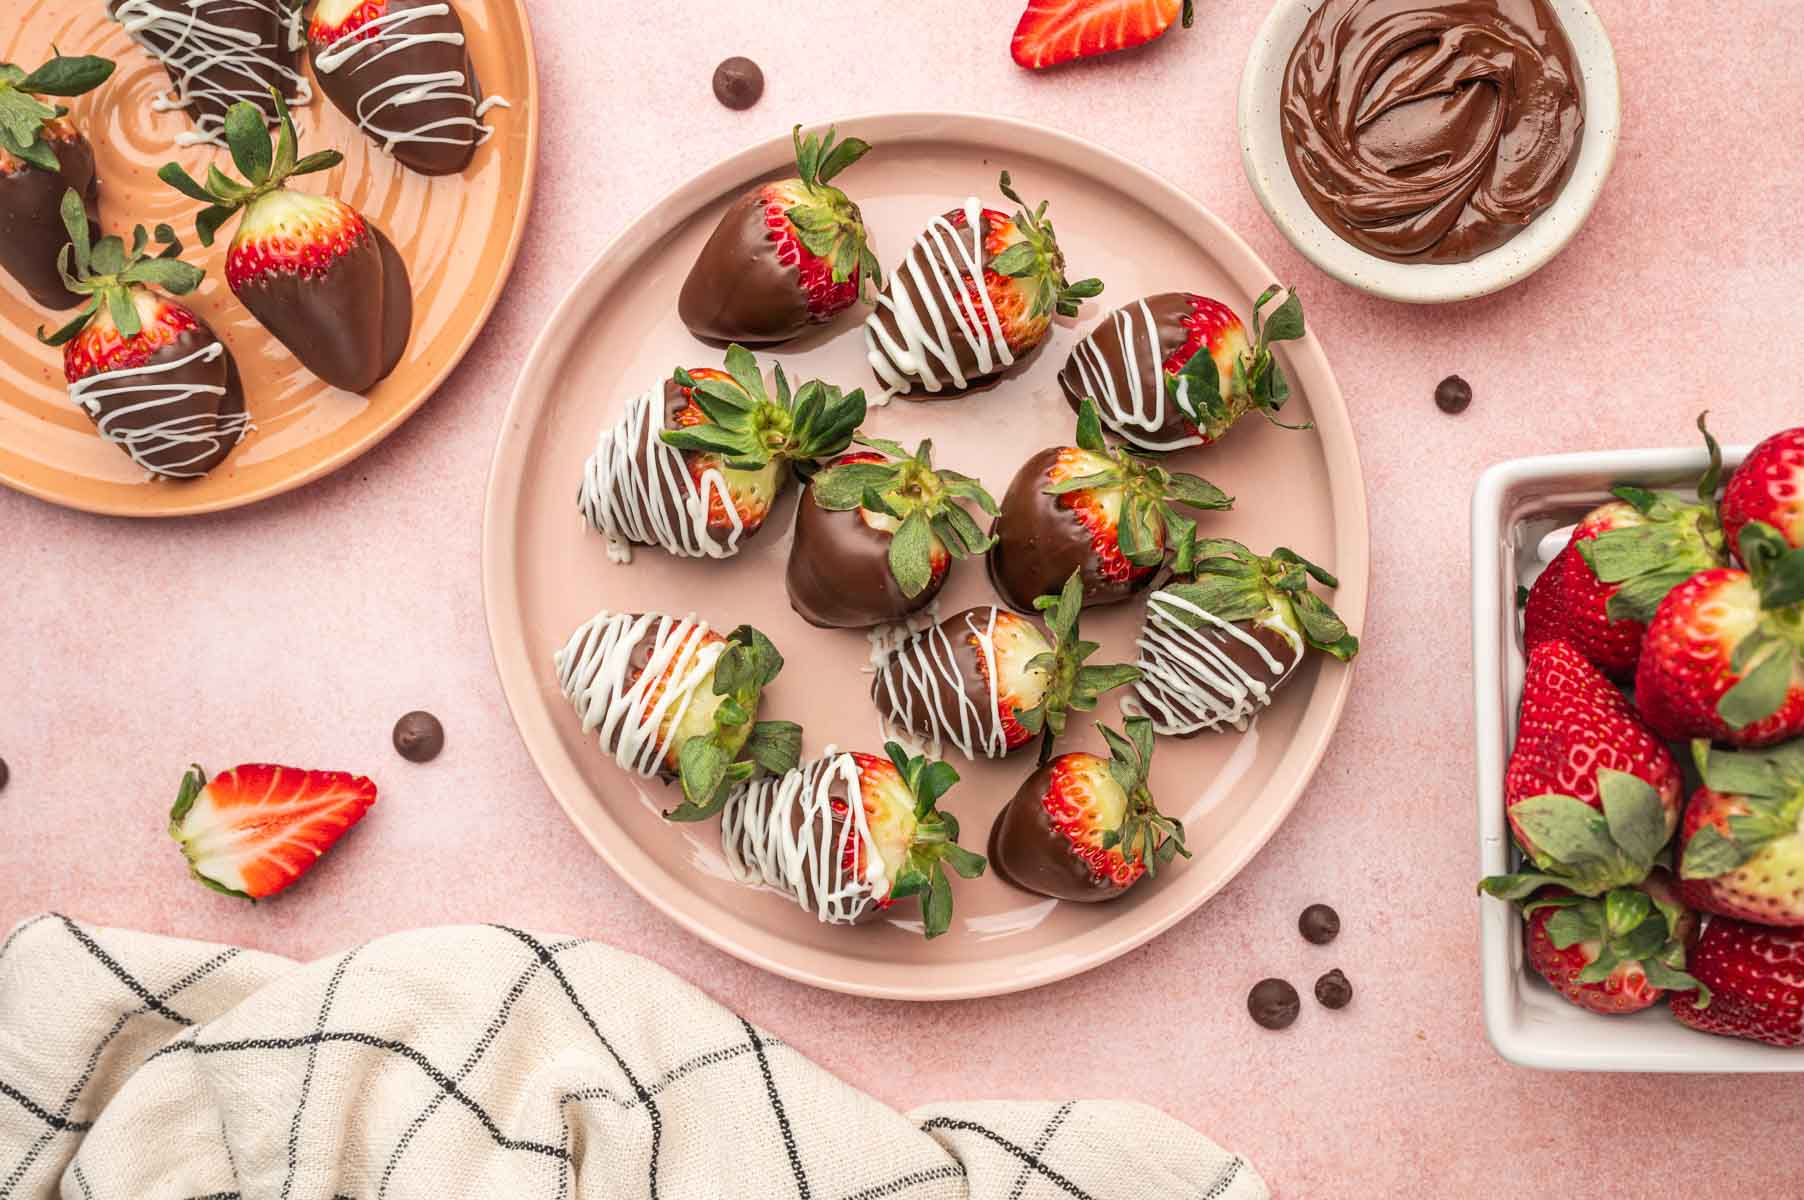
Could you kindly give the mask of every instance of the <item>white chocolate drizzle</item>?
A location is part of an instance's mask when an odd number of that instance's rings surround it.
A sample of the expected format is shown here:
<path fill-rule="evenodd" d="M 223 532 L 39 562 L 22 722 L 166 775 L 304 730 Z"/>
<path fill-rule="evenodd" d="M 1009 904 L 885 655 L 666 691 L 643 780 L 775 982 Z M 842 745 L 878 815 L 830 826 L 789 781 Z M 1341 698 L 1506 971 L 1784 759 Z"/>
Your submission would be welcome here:
<path fill-rule="evenodd" d="M 223 344 L 214 339 L 196 351 L 173 361 L 92 374 L 68 385 L 68 395 L 95 423 L 101 437 L 119 447 L 150 474 L 178 478 L 199 478 L 208 472 L 193 467 L 237 444 L 250 427 L 249 414 L 177 413 L 160 420 L 146 420 L 156 410 L 177 408 L 196 396 L 225 396 L 227 387 L 220 385 L 160 381 L 157 377 L 196 362 L 213 362 L 226 353 Z M 152 460 L 179 447 L 193 447 L 190 457 L 153 466 Z M 103 412 L 107 400 L 136 396 L 143 398 Z"/>
<path fill-rule="evenodd" d="M 168 69 L 173 87 L 151 101 L 154 111 L 180 110 L 203 98 L 225 109 L 238 102 L 268 103 L 270 81 L 282 79 L 289 103 L 296 108 L 311 103 L 312 88 L 304 75 L 277 58 L 276 52 L 297 50 L 305 43 L 301 4 L 288 5 L 281 0 L 238 0 L 227 9 L 257 10 L 274 15 L 286 37 L 286 46 L 260 40 L 257 34 L 200 20 L 199 9 L 213 0 L 122 0 L 112 14 L 125 30 Z M 209 143 L 225 147 L 222 113 L 195 114 L 196 129 L 175 135 L 177 145 Z M 225 81 L 205 77 L 210 70 L 230 76 Z"/>
<path fill-rule="evenodd" d="M 722 558 L 737 554 L 744 524 L 729 494 L 727 480 L 718 466 L 707 469 L 698 487 L 681 452 L 663 441 L 664 415 L 660 389 L 654 388 L 629 401 L 620 420 L 600 433 L 596 450 L 585 463 L 578 505 L 588 525 L 607 536 L 611 561 L 631 562 L 631 543 L 657 545 L 678 556 Z M 732 526 L 724 543 L 717 540 L 709 525 L 710 502 L 718 496 Z M 674 521 L 670 509 L 678 510 Z"/>
<path fill-rule="evenodd" d="M 583 733 L 597 732 L 600 749 L 626 770 L 648 778 L 665 766 L 675 735 L 696 694 L 709 683 L 726 642 L 708 638 L 709 626 L 690 615 L 680 619 L 654 613 L 641 615 L 603 611 L 581 626 L 554 658 L 561 691 L 580 717 Z M 634 650 L 650 634 L 653 640 L 644 670 L 629 684 Z"/>
<path fill-rule="evenodd" d="M 729 868 L 740 884 L 768 886 L 788 895 L 826 924 L 852 924 L 889 891 L 887 868 L 869 828 L 863 802 L 859 768 L 854 755 L 829 748 L 825 757 L 789 770 L 783 776 L 754 779 L 733 790 L 722 813 L 722 847 Z M 831 791 L 836 781 L 842 782 L 848 813 L 835 825 Z M 844 866 L 850 850 L 861 843 L 864 874 L 849 878 Z"/>
<path fill-rule="evenodd" d="M 945 318 L 950 317 L 975 354 L 979 379 L 1013 364 L 1014 357 L 1002 332 L 1002 325 L 984 283 L 983 208 L 975 196 L 965 203 L 966 228 L 962 232 L 943 215 L 933 218 L 877 301 L 879 309 L 887 308 L 894 316 L 900 341 L 884 330 L 878 310 L 866 317 L 865 339 L 869 364 L 892 394 L 910 392 L 916 382 L 932 393 L 945 387 L 935 367 L 944 370 L 955 388 L 964 388 L 969 382 L 958 364 L 953 332 Z M 981 316 L 960 276 L 970 275 L 982 311 Z M 924 313 L 915 297 L 927 305 Z"/>
<path fill-rule="evenodd" d="M 1279 617 L 1271 617 L 1261 623 L 1280 634 L 1295 650 L 1289 665 L 1276 659 L 1259 640 L 1171 591 L 1159 590 L 1149 597 L 1146 619 L 1137 642 L 1142 678 L 1134 684 L 1135 696 L 1122 704 L 1124 714 L 1149 717 L 1160 735 L 1183 735 L 1229 727 L 1245 731 L 1251 719 L 1271 703 L 1272 689 L 1302 660 L 1304 649 L 1301 636 Z M 1235 641 L 1253 649 L 1269 675 L 1261 679 L 1234 660 L 1227 647 Z"/>
<path fill-rule="evenodd" d="M 977 651 L 988 666 L 987 706 L 976 703 L 965 689 L 964 676 L 957 657 L 957 641 L 938 623 L 913 635 L 895 650 L 874 685 L 888 702 L 878 707 L 890 713 L 885 733 L 892 738 L 903 732 L 911 735 L 919 722 L 933 730 L 927 749 L 932 758 L 942 757 L 942 745 L 948 741 L 968 758 L 1001 758 L 1008 753 L 1007 737 L 1000 711 L 995 631 L 999 609 L 991 606 L 962 614 L 965 631 L 976 641 Z M 955 709 L 949 712 L 942 702 L 946 694 L 956 697 Z"/>
<path fill-rule="evenodd" d="M 1168 404 L 1175 402 L 1165 389 L 1164 357 L 1157 323 L 1145 299 L 1116 310 L 1077 344 L 1066 369 L 1075 374 L 1080 397 L 1095 401 L 1101 422 L 1139 448 L 1157 451 L 1168 451 L 1204 444 L 1205 438 L 1196 432 L 1173 439 L 1159 440 L 1152 436 L 1165 428 L 1169 419 Z M 1112 322 L 1122 349 L 1122 371 L 1127 387 L 1126 395 L 1095 339 L 1099 331 Z M 1188 397 L 1189 378 L 1179 376 L 1175 401 L 1178 411 L 1194 423 L 1196 415 Z"/>
<path fill-rule="evenodd" d="M 499 95 L 478 102 L 463 70 L 449 70 L 440 72 L 401 74 L 360 92 L 353 117 L 357 125 L 388 154 L 397 145 L 407 143 L 482 145 L 495 131 L 479 119 L 492 108 L 512 106 Z M 340 35 L 312 54 L 313 67 L 322 74 L 332 75 L 361 50 L 371 51 L 350 69 L 353 76 L 385 58 L 418 45 L 436 43 L 464 46 L 465 40 L 461 32 L 428 33 L 408 31 L 413 22 L 451 14 L 450 4 L 434 3 L 378 16 Z M 408 107 L 448 100 L 467 103 L 471 115 L 447 117 L 408 128 L 391 128 L 377 122 L 385 112 L 397 117 Z"/>

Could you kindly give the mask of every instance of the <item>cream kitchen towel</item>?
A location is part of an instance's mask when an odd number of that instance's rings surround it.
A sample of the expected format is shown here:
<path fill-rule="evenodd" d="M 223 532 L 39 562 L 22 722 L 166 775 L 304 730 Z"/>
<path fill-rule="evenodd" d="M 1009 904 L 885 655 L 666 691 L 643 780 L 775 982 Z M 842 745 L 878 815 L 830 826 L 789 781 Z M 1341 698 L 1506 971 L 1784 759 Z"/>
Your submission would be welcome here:
<path fill-rule="evenodd" d="M 1034 1200 L 1044 1198 L 1251 1200 L 1269 1195 L 1252 1166 L 1185 1126 L 1147 1107 L 1115 1102 L 934 1104 L 904 1116 L 864 1095 L 652 963 L 593 942 L 496 927 L 434 929 L 392 936 L 310 965 L 237 949 L 83 925 L 60 915 L 25 920 L 0 945 L 0 1198 L 111 1200 L 682 1200 L 714 1196 L 830 1200 Z"/>

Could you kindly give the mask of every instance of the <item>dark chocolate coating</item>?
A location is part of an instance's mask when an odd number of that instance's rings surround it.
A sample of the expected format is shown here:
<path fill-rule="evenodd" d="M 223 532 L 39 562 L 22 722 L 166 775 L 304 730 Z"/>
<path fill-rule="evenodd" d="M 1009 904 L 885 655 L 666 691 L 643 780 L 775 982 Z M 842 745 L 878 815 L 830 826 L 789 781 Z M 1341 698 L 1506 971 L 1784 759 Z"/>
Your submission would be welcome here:
<path fill-rule="evenodd" d="M 158 384 L 225 387 L 224 395 L 201 393 L 188 396 L 175 404 L 160 406 L 144 414 L 144 428 L 180 419 L 186 433 L 214 429 L 220 420 L 237 416 L 246 410 L 241 376 L 229 348 L 211 361 L 197 360 L 153 377 Z M 222 439 L 205 458 L 190 462 L 195 450 L 191 444 L 176 444 L 140 452 L 135 460 L 150 471 L 180 470 L 185 475 L 210 471 L 225 459 L 241 439 L 241 435 Z M 143 366 L 155 366 L 189 357 L 219 339 L 198 314 L 191 314 L 198 327 L 184 331 L 149 355 Z M 110 412 L 144 402 L 145 396 L 127 393 L 105 399 L 90 417 L 98 427 Z M 116 425 L 108 431 L 117 434 L 130 432 L 133 427 Z"/>
<path fill-rule="evenodd" d="M 433 714 L 422 710 L 414 710 L 405 714 L 396 722 L 392 734 L 392 742 L 398 754 L 409 762 L 424 763 L 435 759 L 443 749 L 445 736 L 442 724 Z"/>
<path fill-rule="evenodd" d="M 1248 995 L 1248 1011 L 1256 1023 L 1269 1030 L 1285 1029 L 1295 1021 L 1300 1011 L 1300 998 L 1294 986 L 1282 979 L 1268 978 L 1257 983 Z"/>
<path fill-rule="evenodd" d="M 988 858 L 992 871 L 1009 884 L 1037 894 L 1083 903 L 1110 901 L 1124 895 L 1127 889 L 1115 886 L 1112 881 L 1094 875 L 1087 864 L 1073 852 L 1066 837 L 1055 827 L 1041 800 L 1051 782 L 1056 759 L 1038 769 L 1025 780 L 1009 803 L 1001 810 L 991 828 L 988 846 Z"/>
<path fill-rule="evenodd" d="M 417 41 L 396 50 L 371 38 L 329 72 L 318 70 L 318 56 L 332 44 L 310 39 L 309 46 L 321 91 L 355 125 L 360 101 L 370 92 L 381 92 L 377 104 L 408 89 L 409 85 L 393 86 L 398 76 L 462 72 L 468 92 L 460 96 L 450 88 L 435 89 L 434 97 L 383 108 L 373 120 L 385 128 L 417 131 L 462 118 L 473 118 L 483 94 L 465 41 Z M 396 160 L 418 173 L 433 176 L 457 173 L 470 163 L 482 132 L 464 123 L 443 124 L 423 135 L 434 140 L 400 140 L 390 150 Z M 387 18 L 442 2 L 450 11 L 405 21 L 406 35 L 464 37 L 464 28 L 455 5 L 449 0 L 388 0 L 382 16 Z"/>
<path fill-rule="evenodd" d="M 1083 340 L 1097 349 L 1120 397 L 1132 395 L 1122 323 L 1116 317 L 1123 310 L 1131 312 L 1127 326 L 1141 389 L 1147 397 L 1164 396 L 1164 361 L 1188 341 L 1188 331 L 1181 322 L 1190 312 L 1192 298 L 1188 293 L 1170 292 L 1145 298 L 1159 336 L 1159 358 L 1155 362 L 1148 354 L 1137 301 L 1105 317 Z M 1083 398 L 1095 401 L 1104 422 L 1114 428 L 1103 409 L 1105 397 L 1089 394 L 1093 389 L 1086 386 L 1078 364 L 1081 348 L 1075 348 L 1057 377 L 1072 412 L 1079 411 Z M 1166 400 L 1163 421 L 1156 431 L 1133 427 L 1132 437 L 1161 442 L 1176 441 L 1196 432 L 1174 403 Z"/>
<path fill-rule="evenodd" d="M 51 310 L 65 310 L 85 301 L 85 297 L 69 291 L 62 282 L 58 267 L 59 254 L 69 239 L 59 212 L 64 193 L 71 188 L 83 198 L 91 230 L 99 228 L 98 190 L 93 149 L 84 136 L 70 127 L 65 130 L 50 130 L 50 143 L 61 167 L 57 172 L 48 172 L 16 159 L 12 171 L 0 173 L 0 263 L 20 284 L 36 304 Z"/>
<path fill-rule="evenodd" d="M 723 215 L 687 276 L 679 297 L 678 314 L 685 326 L 697 337 L 753 345 L 781 342 L 797 335 L 809 324 L 808 298 L 796 265 L 781 262 L 764 222 L 766 202 L 759 187 L 736 199 Z"/>
<path fill-rule="evenodd" d="M 1470 384 L 1459 375 L 1449 375 L 1438 384 L 1435 393 L 1435 403 L 1442 412 L 1454 416 L 1464 411 L 1471 403 L 1473 396 Z"/>
<path fill-rule="evenodd" d="M 934 312 L 945 329 L 952 355 L 967 383 L 961 390 L 936 358 L 932 367 L 942 382 L 942 391 L 930 392 L 918 387 L 904 394 L 907 399 L 923 402 L 956 398 L 972 387 L 1009 369 L 992 350 L 992 367 L 988 372 L 980 371 L 978 354 L 953 311 L 957 295 L 950 303 L 937 285 L 932 271 L 927 274 L 927 295 L 923 297 L 912 270 L 896 269 L 886 274 L 883 294 L 912 301 L 924 317 L 923 324 L 929 330 L 936 330 Z M 905 343 L 898 320 L 887 304 L 878 304 L 871 315 L 889 339 Z M 948 260 L 936 247 L 934 257 L 941 262 L 948 278 L 956 283 L 964 273 L 962 257 Z M 957 227 L 964 223 L 965 214 L 962 207 L 942 214 Z M 980 217 L 981 237 L 987 242 L 992 226 L 987 214 Z M 957 230 L 959 240 L 967 246 L 972 235 L 967 224 Z M 987 269 L 995 257 L 986 247 L 982 253 L 983 266 Z M 910 258 L 921 252 L 917 243 L 909 244 Z"/>
<path fill-rule="evenodd" d="M 4 759 L 0 759 L 0 791 L 3 791 L 7 785 L 10 775 L 9 769 Z"/>
<path fill-rule="evenodd" d="M 266 271 L 237 288 L 237 295 L 256 318 L 312 372 L 331 386 L 354 392 L 366 392 L 393 370 L 405 352 L 411 329 L 413 299 L 406 266 L 393 244 L 375 225 L 366 222 L 370 237 L 339 256 L 319 275 L 305 278 L 291 271 Z"/>
<path fill-rule="evenodd" d="M 279 88 L 287 98 L 294 81 L 262 62 L 250 66 L 252 78 L 240 56 L 230 61 L 207 64 L 185 83 L 170 72 L 171 84 L 188 100 L 184 106 L 197 125 L 209 116 L 222 124 L 232 102 L 253 102 L 272 124 L 278 117 L 270 87 Z M 173 11 L 191 16 L 195 27 L 253 35 L 261 47 L 260 54 L 271 62 L 294 70 L 297 54 L 289 49 L 288 30 L 277 13 L 278 3 L 257 5 L 238 0 L 199 0 L 189 9 L 187 0 L 179 5 L 164 5 Z M 148 28 L 135 35 L 159 58 L 187 49 L 188 25 L 184 20 L 176 29 Z M 107 0 L 108 16 L 114 15 L 122 0 Z"/>
<path fill-rule="evenodd" d="M 969 618 L 981 628 L 988 623 L 989 607 L 964 610 L 938 623 L 952 645 L 952 659 L 959 677 L 956 692 L 952 681 L 935 671 L 931 678 L 933 696 L 922 695 L 922 680 L 903 671 L 896 655 L 892 655 L 873 679 L 871 698 L 885 722 L 900 722 L 904 714 L 898 713 L 891 701 L 891 691 L 902 694 L 910 717 L 906 729 L 923 742 L 934 738 L 934 712 L 957 713 L 962 710 L 961 695 L 988 716 L 990 701 L 990 685 L 975 637 L 971 636 Z"/>
<path fill-rule="evenodd" d="M 1103 578 L 1101 563 L 1091 544 L 1091 534 L 1072 509 L 1061 506 L 1060 498 L 1043 492 L 1050 481 L 1049 472 L 1061 452 L 1057 447 L 1043 450 L 1025 462 L 1011 482 L 991 531 L 999 539 L 987 554 L 989 572 L 996 589 L 1011 607 L 1031 614 L 1038 596 L 1058 593 L 1074 570 L 1082 570 L 1085 608 L 1121 602 L 1148 587 L 1157 572 L 1148 571 L 1129 581 Z"/>
<path fill-rule="evenodd" d="M 756 62 L 743 56 L 734 56 L 726 59 L 717 66 L 712 79 L 713 92 L 721 104 L 733 110 L 743 110 L 752 107 L 761 98 L 764 88 L 764 75 Z"/>
<path fill-rule="evenodd" d="M 788 596 L 793 609 L 812 625 L 830 628 L 865 628 L 899 619 L 928 606 L 939 593 L 950 571 L 939 571 L 917 597 L 906 597 L 889 568 L 890 535 L 867 525 L 859 510 L 832 511 L 815 504 L 812 488 L 804 488 L 800 498 L 786 574 Z"/>
<path fill-rule="evenodd" d="M 1353 997 L 1353 991 L 1351 983 L 1340 969 L 1336 968 L 1322 975 L 1314 984 L 1314 993 L 1319 1003 L 1332 1010 L 1338 1010 L 1347 1006 Z"/>
<path fill-rule="evenodd" d="M 1299 918 L 1299 933 L 1312 944 L 1323 945 L 1330 943 L 1337 937 L 1341 927 L 1339 915 L 1332 907 L 1324 904 L 1312 904 L 1303 910 Z"/>

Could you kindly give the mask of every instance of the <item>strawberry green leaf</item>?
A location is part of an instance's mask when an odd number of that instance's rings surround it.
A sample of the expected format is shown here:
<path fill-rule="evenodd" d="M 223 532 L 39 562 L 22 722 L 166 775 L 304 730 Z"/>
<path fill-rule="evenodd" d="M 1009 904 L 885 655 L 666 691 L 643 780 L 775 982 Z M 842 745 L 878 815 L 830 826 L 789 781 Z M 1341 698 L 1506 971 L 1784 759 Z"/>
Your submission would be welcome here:
<path fill-rule="evenodd" d="M 923 510 L 917 509 L 908 514 L 893 536 L 888 551 L 888 560 L 891 572 L 905 596 L 912 598 L 921 594 L 931 582 L 932 574 L 931 556 L 934 537 L 929 519 Z"/>
<path fill-rule="evenodd" d="M 1606 932 L 1601 906 L 1594 904 L 1581 904 L 1563 908 L 1549 920 L 1546 928 L 1549 938 L 1557 948 L 1564 950 L 1583 942 L 1604 940 Z"/>
<path fill-rule="evenodd" d="M 1771 610 L 1787 608 L 1804 601 L 1804 550 L 1791 550 L 1774 561 L 1767 576 L 1760 584 L 1761 601 L 1764 608 Z"/>
<path fill-rule="evenodd" d="M 1173 502 L 1196 508 L 1208 510 L 1224 510 L 1233 507 L 1233 499 L 1229 497 L 1219 488 L 1198 476 L 1182 473 L 1174 473 L 1169 478 L 1168 495 Z"/>
<path fill-rule="evenodd" d="M 917 820 L 927 817 L 934 809 L 939 799 L 958 783 L 960 776 L 950 764 L 943 761 L 929 761 L 918 758 L 918 777 L 913 784 L 916 799 L 915 814 Z"/>
<path fill-rule="evenodd" d="M 1797 654 L 1788 646 L 1775 641 L 1762 659 L 1718 700 L 1717 712 L 1732 729 L 1739 730 L 1772 716 L 1784 703 L 1788 694 Z"/>
<path fill-rule="evenodd" d="M 1563 885 L 1564 881 L 1554 875 L 1533 871 L 1520 872 L 1486 877 L 1479 883 L 1479 890 L 1485 894 L 1507 901 L 1518 901 L 1525 900 L 1544 887 L 1551 885 Z"/>
<path fill-rule="evenodd" d="M 1264 319 L 1261 339 L 1266 343 L 1300 339 L 1306 333 L 1302 308 L 1299 297 L 1293 289 L 1279 307 Z"/>
<path fill-rule="evenodd" d="M 1101 422 L 1095 405 L 1088 397 L 1081 401 L 1076 429 L 1076 442 L 1079 447 L 1092 453 L 1103 454 L 1108 453 L 1108 446 L 1104 437 Z"/>
<path fill-rule="evenodd" d="M 949 843 L 944 846 L 943 854 L 944 860 L 960 878 L 969 879 L 979 878 L 985 871 L 988 864 L 985 857 L 964 848 L 954 843 Z"/>
<path fill-rule="evenodd" d="M 174 295 L 186 295 L 196 289 L 204 278 L 204 270 L 174 258 L 148 258 L 134 263 L 120 274 L 121 282 L 153 284 Z"/>
<path fill-rule="evenodd" d="M 1639 929 L 1655 912 L 1651 899 L 1642 891 L 1627 886 L 1610 890 L 1604 898 L 1605 928 L 1612 937 L 1621 937 Z M 1650 953 L 1665 941 L 1664 929 L 1660 928 L 1658 937 L 1646 953 Z"/>
<path fill-rule="evenodd" d="M 932 939 L 945 933 L 949 930 L 953 909 L 953 901 L 950 885 L 939 863 L 935 862 L 931 869 L 928 890 L 922 904 L 925 933 L 926 938 Z"/>
<path fill-rule="evenodd" d="M 199 764 L 192 764 L 184 774 L 178 789 L 178 793 L 169 817 L 172 825 L 177 825 L 185 818 L 207 782 L 207 774 Z"/>
<path fill-rule="evenodd" d="M 899 443 L 883 438 L 860 433 L 854 440 L 858 443 L 896 460 L 907 460 L 913 457 L 912 453 Z"/>
<path fill-rule="evenodd" d="M 826 183 L 864 156 L 871 148 L 870 144 L 856 137 L 849 137 L 842 140 L 821 158 L 814 177 L 817 183 Z M 833 131 L 829 130 L 827 143 L 831 144 Z"/>
<path fill-rule="evenodd" d="M 683 793 L 688 802 L 700 809 L 717 808 L 716 797 L 723 789 L 730 760 L 724 747 L 707 736 L 694 736 L 685 741 L 679 752 L 680 778 Z"/>
<path fill-rule="evenodd" d="M 1007 247 L 990 262 L 989 266 L 999 274 L 1011 277 L 1021 277 L 1038 271 L 1041 255 L 1029 241 L 1019 241 Z"/>
<path fill-rule="evenodd" d="M 1717 793 L 1754 798 L 1775 798 L 1795 795 L 1804 779 L 1804 742 L 1759 751 L 1737 752 L 1715 750 L 1707 739 L 1695 739 L 1692 745 L 1694 762 L 1705 784 Z"/>
<path fill-rule="evenodd" d="M 847 511 L 859 508 L 866 492 L 872 490 L 882 492 L 896 479 L 897 469 L 892 463 L 847 463 L 829 467 L 817 474 L 809 485 L 815 504 L 829 511 Z"/>
<path fill-rule="evenodd" d="M 1559 794 L 1544 794 L 1523 799 L 1511 808 L 1511 816 L 1544 858 L 1563 865 L 1575 866 L 1609 862 L 1615 857 L 1617 849 L 1611 838 L 1605 815 L 1573 797 Z"/>
<path fill-rule="evenodd" d="M 795 723 L 787 721 L 761 721 L 754 725 L 746 741 L 745 752 L 757 766 L 768 774 L 780 776 L 795 768 L 799 761 L 803 729 Z"/>
<path fill-rule="evenodd" d="M 336 150 L 322 150 L 310 154 L 299 159 L 287 172 L 289 177 L 295 177 L 327 170 L 337 166 L 343 161 L 343 154 Z M 280 161 L 281 150 L 279 145 L 278 150 L 278 166 Z"/>
<path fill-rule="evenodd" d="M 1669 966 L 1654 957 L 1642 961 L 1643 970 L 1649 983 L 1658 988 L 1674 992 L 1697 991 L 1696 1005 L 1699 1009 L 1708 1007 L 1711 1001 L 1710 989 L 1687 972 Z"/>
<path fill-rule="evenodd" d="M 274 151 L 263 112 L 254 104 L 243 102 L 232 105 L 228 110 L 224 123 L 224 132 L 234 164 L 245 179 L 255 186 L 269 180 Z"/>
<path fill-rule="evenodd" d="M 16 82 L 15 87 L 22 92 L 68 97 L 82 95 L 103 83 L 114 73 L 115 65 L 113 61 L 99 56 L 64 56 L 58 53 L 43 65 Z"/>
<path fill-rule="evenodd" d="M 50 334 L 46 335 L 42 326 L 37 327 L 37 335 L 40 341 L 49 346 L 60 346 L 65 344 L 79 333 L 89 322 L 98 310 L 99 301 L 98 297 L 91 297 L 70 321 Z"/>
<path fill-rule="evenodd" d="M 1742 866 L 1751 856 L 1752 851 L 1723 836 L 1714 826 L 1704 825 L 1697 830 L 1686 844 L 1680 867 L 1680 877 L 1687 879 L 1711 879 L 1719 877 Z"/>
<path fill-rule="evenodd" d="M 928 874 L 924 869 L 911 863 L 898 871 L 889 893 L 891 900 L 903 899 L 926 892 L 930 885 Z"/>
<path fill-rule="evenodd" d="M 108 288 L 104 293 L 110 314 L 121 336 L 127 339 L 134 337 L 141 331 L 142 325 L 136 306 L 129 292 L 123 288 Z"/>

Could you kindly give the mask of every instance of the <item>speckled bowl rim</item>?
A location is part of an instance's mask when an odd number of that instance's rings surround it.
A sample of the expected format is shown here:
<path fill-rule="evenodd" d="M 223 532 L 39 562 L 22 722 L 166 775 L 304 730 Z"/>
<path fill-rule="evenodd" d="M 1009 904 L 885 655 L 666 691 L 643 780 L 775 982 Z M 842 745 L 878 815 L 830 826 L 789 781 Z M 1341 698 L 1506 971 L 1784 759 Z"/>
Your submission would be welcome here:
<path fill-rule="evenodd" d="M 1523 280 L 1553 259 L 1583 227 L 1602 192 L 1616 156 L 1622 116 L 1619 68 L 1607 31 L 1587 0 L 1549 0 L 1573 45 L 1584 89 L 1586 124 L 1574 173 L 1554 204 L 1511 241 L 1464 264 L 1400 264 L 1366 253 L 1335 234 L 1308 205 L 1293 177 L 1284 151 L 1277 113 L 1284 71 L 1303 21 L 1320 6 L 1321 0 L 1277 0 L 1255 37 L 1242 75 L 1238 101 L 1238 123 L 1243 169 L 1261 205 L 1292 245 L 1322 271 L 1345 284 L 1381 298 L 1417 304 L 1449 303 L 1488 295 Z"/>
<path fill-rule="evenodd" d="M 794 161 L 788 134 L 754 144 L 681 184 L 625 227 L 571 286 L 535 341 L 502 421 L 483 511 L 482 578 L 487 627 L 505 698 L 531 758 L 564 813 L 612 870 L 650 904 L 704 942 L 759 968 L 811 986 L 865 997 L 915 1001 L 971 999 L 1029 990 L 1088 971 L 1141 946 L 1193 913 L 1244 869 L 1288 817 L 1312 779 L 1340 723 L 1355 674 L 1352 664 L 1323 673 L 1266 799 L 1234 829 L 1234 852 L 1220 872 L 1187 874 L 1173 881 L 1183 898 L 1162 909 L 1136 908 L 1092 932 L 1078 951 L 1056 946 L 1001 956 L 951 983 L 920 982 L 912 962 L 889 963 L 873 978 L 869 961 L 791 943 L 741 917 L 714 911 L 692 891 L 667 893 L 649 884 L 658 871 L 648 851 L 633 842 L 562 749 L 553 716 L 542 703 L 544 666 L 528 647 L 514 536 L 534 423 L 547 418 L 560 365 L 584 328 L 583 310 L 605 294 L 619 272 L 703 207 Z M 944 112 L 891 112 L 840 117 L 820 124 L 856 128 L 876 144 L 939 140 L 998 145 L 1102 179 L 1206 245 L 1250 298 L 1275 276 L 1245 241 L 1191 195 L 1152 171 L 1072 134 L 1014 118 Z M 1350 414 L 1317 336 L 1312 332 L 1285 349 L 1321 434 L 1336 525 L 1337 609 L 1353 629 L 1364 627 L 1369 590 L 1370 538 L 1364 483 Z"/>

